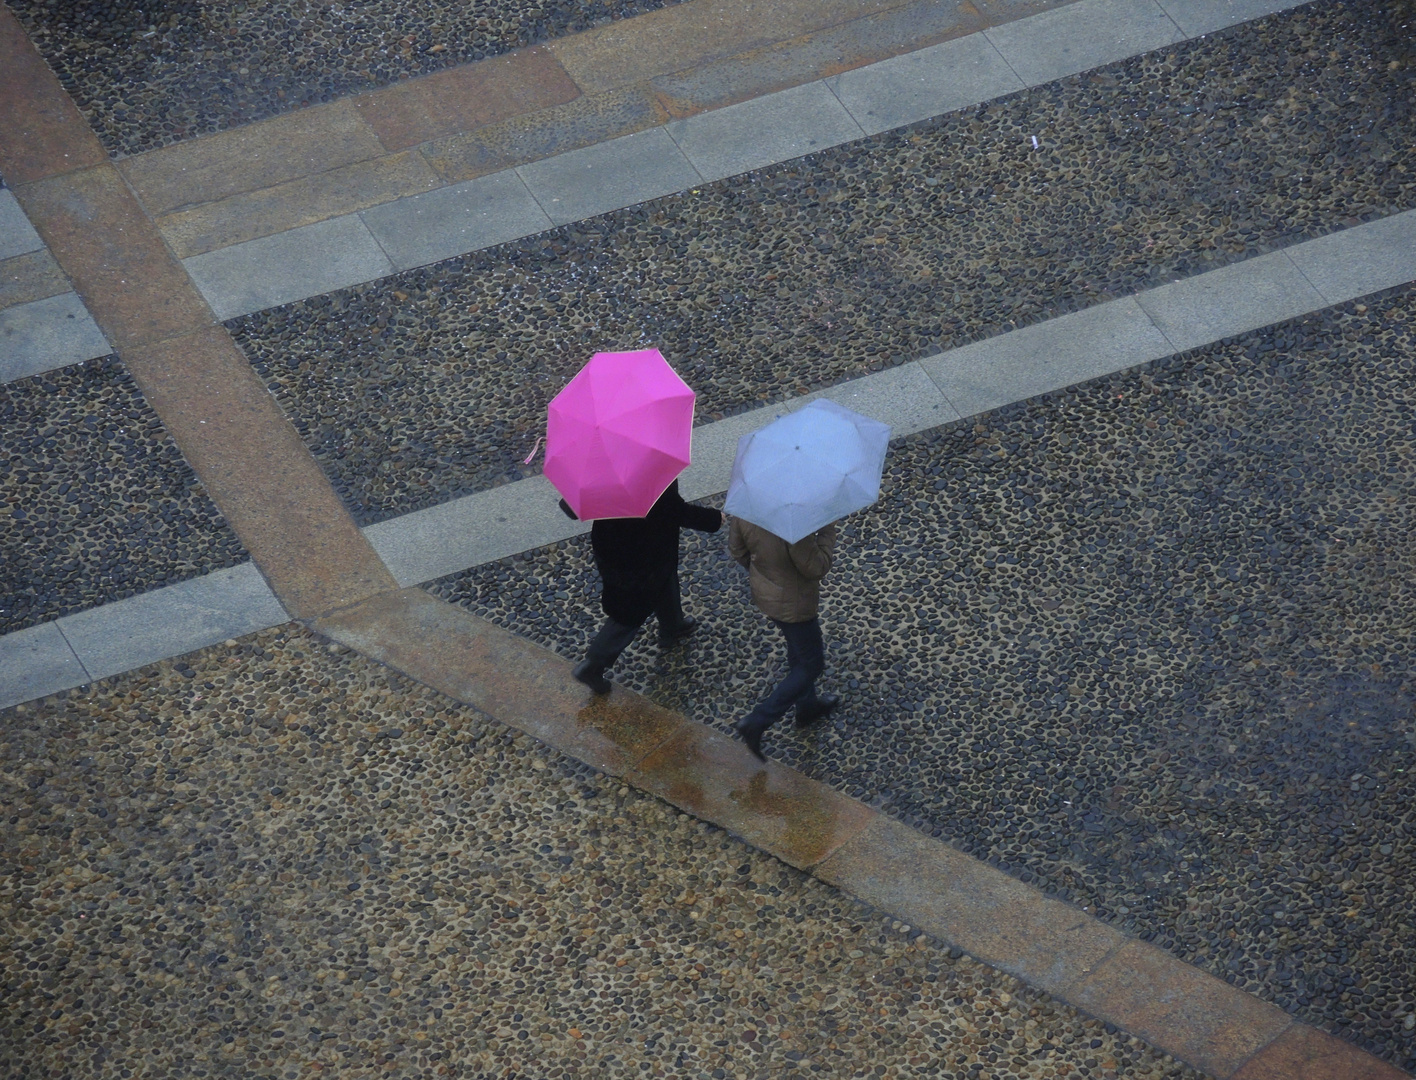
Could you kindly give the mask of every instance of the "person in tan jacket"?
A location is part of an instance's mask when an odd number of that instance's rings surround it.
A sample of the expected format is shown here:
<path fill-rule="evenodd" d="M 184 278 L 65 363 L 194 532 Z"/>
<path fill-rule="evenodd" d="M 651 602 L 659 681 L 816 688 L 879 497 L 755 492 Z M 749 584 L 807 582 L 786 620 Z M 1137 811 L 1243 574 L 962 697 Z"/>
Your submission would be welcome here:
<path fill-rule="evenodd" d="M 754 602 L 782 632 L 787 645 L 788 673 L 768 697 L 756 706 L 751 714 L 734 726 L 752 753 L 762 761 L 761 740 L 765 731 L 795 705 L 797 727 L 806 727 L 824 718 L 840 704 L 837 694 L 817 694 L 814 683 L 824 670 L 824 644 L 818 615 L 820 583 L 831 567 L 836 543 L 836 526 L 832 523 L 792 544 L 759 526 L 735 517 L 730 520 L 729 553 L 738 563 L 748 569 Z"/>

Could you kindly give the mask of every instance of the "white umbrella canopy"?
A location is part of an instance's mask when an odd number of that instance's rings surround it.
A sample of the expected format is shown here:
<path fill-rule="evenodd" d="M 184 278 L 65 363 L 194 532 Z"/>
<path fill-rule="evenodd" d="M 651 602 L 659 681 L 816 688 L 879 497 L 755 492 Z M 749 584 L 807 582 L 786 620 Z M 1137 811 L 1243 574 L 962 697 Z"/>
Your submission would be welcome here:
<path fill-rule="evenodd" d="M 878 498 L 880 481 L 890 436 L 890 427 L 823 398 L 740 439 L 724 511 L 753 523 L 792 543 L 852 512 L 871 504 Z"/>

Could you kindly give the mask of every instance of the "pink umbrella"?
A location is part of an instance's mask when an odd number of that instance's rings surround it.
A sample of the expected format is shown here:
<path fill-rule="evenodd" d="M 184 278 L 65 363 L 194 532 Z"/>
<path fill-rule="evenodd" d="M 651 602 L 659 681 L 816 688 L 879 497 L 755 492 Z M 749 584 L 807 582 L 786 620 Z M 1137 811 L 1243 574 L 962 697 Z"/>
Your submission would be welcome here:
<path fill-rule="evenodd" d="M 612 517 L 644 517 L 671 482 L 690 464 L 694 394 L 655 348 L 637 351 L 597 353 L 549 405 L 544 473 L 582 520 Z"/>

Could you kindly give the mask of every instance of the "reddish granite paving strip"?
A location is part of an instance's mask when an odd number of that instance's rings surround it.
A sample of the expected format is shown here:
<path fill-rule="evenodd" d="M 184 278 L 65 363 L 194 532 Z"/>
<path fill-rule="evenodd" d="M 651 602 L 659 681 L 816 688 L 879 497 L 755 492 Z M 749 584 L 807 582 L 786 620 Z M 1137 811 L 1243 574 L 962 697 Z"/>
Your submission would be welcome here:
<path fill-rule="evenodd" d="M 700 817 L 714 822 L 798 869 L 810 868 L 863 830 L 876 816 L 875 811 L 787 767 L 769 761 L 765 766 L 752 757 L 740 742 L 703 725 L 686 723 L 682 732 L 640 762 L 629 778 L 634 785 Z"/>
<path fill-rule="evenodd" d="M 310 625 L 321 633 L 531 735 L 611 775 L 624 775 L 639 759 L 685 726 L 683 718 L 634 694 L 618 691 L 608 699 L 588 703 L 584 690 L 568 678 L 568 667 L 547 651 L 414 587 L 371 599 L 358 606 L 313 621 Z"/>
<path fill-rule="evenodd" d="M 68 95 L 63 91 L 9 9 L 0 4 L 0 173 L 11 187 L 107 161 L 107 155 Z"/>
<path fill-rule="evenodd" d="M 1388 1064 L 1368 1055 L 1342 1040 L 1304 1025 L 1294 1024 L 1234 1074 L 1233 1080 L 1403 1080 L 1407 1074 Z"/>
<path fill-rule="evenodd" d="M 148 212 L 156 216 L 335 169 L 384 155 L 384 147 L 350 99 L 307 109 L 136 156 L 119 162 L 119 167 Z"/>
<path fill-rule="evenodd" d="M 22 70 L 25 79 L 6 81 L 0 112 L 25 118 L 53 114 L 65 137 L 21 146 L 7 139 L 0 143 L 0 173 L 26 179 L 12 186 L 17 200 L 151 404 L 288 611 L 311 616 L 397 586 L 350 517 L 300 439 L 172 254 L 115 167 L 103 161 L 74 170 L 66 147 L 83 145 L 64 125 L 63 91 L 6 14 L 0 11 L 0 71 Z"/>
<path fill-rule="evenodd" d="M 418 149 L 447 184 L 460 182 L 658 126 L 672 118 L 652 86 L 638 85 L 603 93 L 581 96 L 566 104 L 517 117 L 467 133 L 461 133 L 430 142 Z"/>
<path fill-rule="evenodd" d="M 467 131 L 561 104 L 580 96 L 581 91 L 551 51 L 540 46 L 399 83 L 354 99 L 353 103 L 388 152 L 401 150 L 451 134 Z"/>
<path fill-rule="evenodd" d="M 982 30 L 1000 20 L 989 19 L 971 3 L 952 0 L 928 0 L 895 8 L 682 70 L 659 75 L 650 80 L 655 91 L 675 120 L 825 77 Z M 1016 6 L 1005 14 L 1008 19 L 1019 18 L 1034 11 Z"/>
<path fill-rule="evenodd" d="M 107 163 L 15 188 L 16 198 L 111 344 L 120 352 L 134 346 L 163 340 L 214 323 L 214 315 L 180 264 L 175 260 L 115 168 Z"/>
<path fill-rule="evenodd" d="M 833 885 L 1224 1080 L 1377 1078 L 1405 1075 L 1349 1045 L 1293 1022 L 1284 1012 L 1034 889 L 777 763 L 758 764 L 741 743 L 616 686 L 610 696 L 596 699 L 571 679 L 569 661 L 415 588 L 372 598 L 354 607 L 309 621 L 311 628 L 569 754 L 716 825 Z"/>
<path fill-rule="evenodd" d="M 979 0 L 690 0 L 553 42 L 399 83 L 323 106 L 313 107 L 123 160 L 119 166 L 180 257 L 184 258 L 426 191 L 433 176 L 450 185 L 810 81 L 1026 16 L 1071 0 Z"/>
<path fill-rule="evenodd" d="M 301 176 L 284 183 L 236 195 L 217 202 L 204 204 L 157 218 L 157 226 L 179 260 L 229 245 L 313 223 L 437 187 L 444 181 L 418 152 L 403 152 L 360 161 L 311 176 Z"/>
<path fill-rule="evenodd" d="M 1044 897 L 1037 890 L 996 869 L 892 819 L 882 817 L 815 869 L 816 875 L 944 940 L 967 946 L 970 954 L 1050 993 L 1061 993 L 1101 966 L 1104 960 L 1129 940 L 1124 934 L 1066 904 Z"/>
<path fill-rule="evenodd" d="M 1179 960 L 1145 942 L 1131 941 L 1113 954 L 1093 973 L 1061 996 L 1086 1011 L 1138 1035 L 1203 1070 L 1226 1078 L 1294 1022 L 1281 1010 Z"/>
<path fill-rule="evenodd" d="M 299 618 L 325 612 L 396 587 L 394 580 L 357 529 L 299 437 L 223 326 L 212 326 L 161 343 L 129 350 L 122 355 L 138 384 L 285 607 Z"/>
<path fill-rule="evenodd" d="M 556 41 L 549 46 L 581 89 L 587 93 L 602 92 L 721 59 L 906 4 L 906 0 L 687 0 L 687 2 Z"/>

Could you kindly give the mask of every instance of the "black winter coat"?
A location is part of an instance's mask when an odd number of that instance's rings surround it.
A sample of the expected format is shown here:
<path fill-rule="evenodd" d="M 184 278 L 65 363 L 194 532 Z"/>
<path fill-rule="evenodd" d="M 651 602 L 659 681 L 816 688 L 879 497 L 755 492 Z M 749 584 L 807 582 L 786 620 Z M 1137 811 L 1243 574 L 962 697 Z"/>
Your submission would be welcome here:
<path fill-rule="evenodd" d="M 679 552 L 679 529 L 684 527 L 706 532 L 716 531 L 722 524 L 722 514 L 717 510 L 688 503 L 680 495 L 677 481 L 673 481 L 644 518 L 598 518 L 592 522 L 591 539 L 595 561 L 603 581 L 602 608 L 609 618 L 626 625 L 639 625 L 652 613 L 669 581 L 677 572 Z M 563 499 L 560 507 L 571 517 L 575 516 Z"/>

